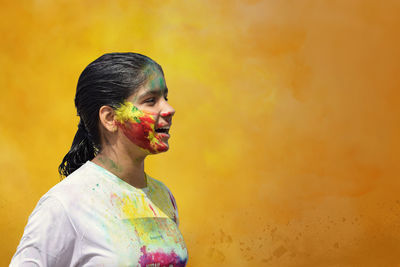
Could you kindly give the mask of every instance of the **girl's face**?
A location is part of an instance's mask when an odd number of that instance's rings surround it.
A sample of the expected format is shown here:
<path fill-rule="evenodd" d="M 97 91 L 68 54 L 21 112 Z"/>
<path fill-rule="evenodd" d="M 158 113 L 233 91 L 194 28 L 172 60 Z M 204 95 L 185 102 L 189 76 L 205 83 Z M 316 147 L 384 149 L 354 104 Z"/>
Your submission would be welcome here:
<path fill-rule="evenodd" d="M 148 67 L 147 71 L 148 81 L 134 94 L 127 99 L 115 112 L 115 118 L 116 124 L 126 137 L 133 143 L 139 147 L 148 154 L 154 154 L 167 151 L 169 147 L 168 142 L 171 123 L 175 110 L 169 105 L 167 97 L 168 91 L 164 78 L 161 72 L 157 69 Z"/>

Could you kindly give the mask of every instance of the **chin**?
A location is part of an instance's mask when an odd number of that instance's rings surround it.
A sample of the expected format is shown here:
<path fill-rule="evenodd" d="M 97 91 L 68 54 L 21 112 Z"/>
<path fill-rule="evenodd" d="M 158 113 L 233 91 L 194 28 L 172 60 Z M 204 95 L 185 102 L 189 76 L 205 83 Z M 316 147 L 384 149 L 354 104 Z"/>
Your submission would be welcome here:
<path fill-rule="evenodd" d="M 147 155 L 153 155 L 165 152 L 169 150 L 169 146 L 168 143 L 164 143 L 163 141 L 162 145 L 151 146 L 143 147 L 142 146 L 142 150 L 146 152 Z"/>
<path fill-rule="evenodd" d="M 163 149 L 158 150 L 154 153 L 152 154 L 157 154 L 161 153 L 166 152 L 169 150 L 169 146 L 167 145 L 168 146 L 161 148 Z"/>

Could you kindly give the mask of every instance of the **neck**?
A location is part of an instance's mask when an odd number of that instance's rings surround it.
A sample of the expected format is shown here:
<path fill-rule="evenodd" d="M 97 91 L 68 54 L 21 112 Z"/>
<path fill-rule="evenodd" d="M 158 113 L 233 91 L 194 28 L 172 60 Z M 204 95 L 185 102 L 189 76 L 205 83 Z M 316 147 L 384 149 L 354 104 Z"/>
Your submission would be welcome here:
<path fill-rule="evenodd" d="M 147 184 L 144 172 L 144 162 L 145 156 L 136 156 L 130 155 L 125 151 L 120 151 L 116 154 L 116 150 L 108 150 L 103 150 L 91 161 L 104 168 L 131 185 L 137 188 L 143 188 L 147 186 Z"/>

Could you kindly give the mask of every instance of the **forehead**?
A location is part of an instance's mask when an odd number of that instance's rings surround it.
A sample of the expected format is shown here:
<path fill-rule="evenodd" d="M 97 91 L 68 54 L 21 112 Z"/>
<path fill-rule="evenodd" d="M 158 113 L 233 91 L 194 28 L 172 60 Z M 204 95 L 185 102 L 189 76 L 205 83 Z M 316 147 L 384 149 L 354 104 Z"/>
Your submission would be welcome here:
<path fill-rule="evenodd" d="M 159 67 L 158 67 L 154 64 L 151 64 L 147 65 L 142 69 L 143 73 L 147 76 L 145 77 L 151 77 L 149 76 L 160 74 L 162 75 L 160 71 Z"/>
<path fill-rule="evenodd" d="M 135 93 L 130 96 L 127 100 L 130 101 L 135 101 L 152 94 L 161 95 L 159 94 L 163 95 L 168 93 L 168 89 L 165 82 L 163 74 L 157 69 L 153 70 L 146 73 L 147 79 L 147 81 L 141 86 L 137 89 Z"/>
<path fill-rule="evenodd" d="M 144 74 L 147 80 L 145 84 L 144 83 L 144 87 L 148 87 L 150 89 L 166 87 L 165 84 L 164 77 L 160 69 L 154 65 L 152 64 L 147 66 L 146 66 L 143 71 Z"/>

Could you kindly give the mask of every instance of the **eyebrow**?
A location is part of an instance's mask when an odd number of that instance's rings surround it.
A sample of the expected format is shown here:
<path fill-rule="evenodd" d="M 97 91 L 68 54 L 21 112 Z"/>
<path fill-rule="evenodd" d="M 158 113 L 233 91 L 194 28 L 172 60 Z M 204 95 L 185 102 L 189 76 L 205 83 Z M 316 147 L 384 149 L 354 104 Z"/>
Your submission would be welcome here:
<path fill-rule="evenodd" d="M 154 95 L 164 92 L 164 94 L 168 94 L 168 89 L 166 86 L 164 90 L 158 89 L 152 89 L 145 92 L 138 97 L 138 99 L 140 99 L 148 95 Z"/>

